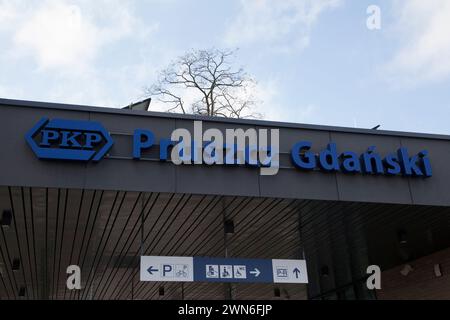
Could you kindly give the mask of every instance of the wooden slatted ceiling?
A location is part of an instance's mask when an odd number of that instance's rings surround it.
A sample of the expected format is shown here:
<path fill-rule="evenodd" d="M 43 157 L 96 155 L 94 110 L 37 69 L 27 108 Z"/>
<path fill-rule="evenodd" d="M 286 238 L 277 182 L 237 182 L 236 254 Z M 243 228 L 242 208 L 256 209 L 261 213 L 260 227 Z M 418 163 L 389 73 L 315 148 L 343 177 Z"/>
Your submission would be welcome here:
<path fill-rule="evenodd" d="M 434 230 L 440 235 L 450 230 L 449 208 L 441 207 L 407 206 L 360 203 L 347 203 L 269 198 L 229 197 L 185 194 L 147 193 L 117 191 L 57 189 L 14 187 L 0 187 L 0 209 L 10 209 L 15 213 L 11 227 L 0 229 L 0 299 L 17 299 L 21 287 L 26 286 L 25 299 L 167 299 L 183 297 L 189 299 L 220 299 L 224 297 L 224 284 L 187 283 L 182 286 L 178 283 L 157 283 L 139 282 L 139 255 L 224 256 L 223 218 L 232 219 L 235 225 L 235 234 L 227 238 L 229 256 L 255 258 L 301 258 L 301 244 L 309 244 L 307 254 L 313 256 L 331 246 L 336 252 L 344 256 L 345 249 L 331 243 L 348 236 L 349 230 L 363 230 L 367 233 L 388 232 L 405 223 L 405 212 L 411 224 L 420 221 L 416 226 Z M 273 298 L 274 285 L 254 284 L 234 284 L 233 288 L 234 296 L 239 299 Z M 65 269 L 70 263 L 81 266 L 83 290 L 67 291 Z M 294 299 L 306 297 L 306 285 L 282 285 L 283 296 Z M 21 263 L 19 270 L 12 270 L 11 261 L 19 258 Z M 160 298 L 158 288 L 164 286 L 165 295 Z M 300 215 L 302 228 L 301 235 L 299 231 Z M 351 242 L 352 247 L 359 244 Z"/>
<path fill-rule="evenodd" d="M 236 236 L 229 239 L 229 252 L 230 256 L 265 257 L 292 257 L 298 244 L 291 241 L 296 238 L 297 218 L 292 200 L 176 194 L 145 193 L 116 191 L 48 189 L 38 188 L 3 187 L 0 191 L 0 200 L 3 208 L 11 208 L 14 213 L 14 222 L 10 228 L 1 230 L 0 258 L 3 263 L 0 289 L 2 298 L 17 298 L 20 286 L 26 286 L 26 298 L 35 299 L 45 298 L 56 299 L 126 299 L 131 297 L 140 299 L 159 298 L 158 289 L 161 284 L 138 282 L 138 262 L 142 249 L 144 254 L 163 255 L 181 255 L 224 256 L 223 219 L 223 208 L 226 208 L 226 218 L 235 220 Z M 185 284 L 184 296 L 194 298 L 210 297 L 223 298 L 223 288 L 222 284 Z M 67 291 L 65 268 L 71 264 L 78 264 L 82 269 L 83 291 Z M 165 299 L 181 295 L 180 285 L 165 283 Z M 280 237 L 286 237 L 286 245 L 284 250 L 270 248 L 275 243 L 280 243 Z M 21 259 L 20 271 L 12 271 L 10 262 L 15 258 Z M 275 212 L 276 228 L 268 228 Z M 304 285 L 299 290 L 304 293 Z"/>

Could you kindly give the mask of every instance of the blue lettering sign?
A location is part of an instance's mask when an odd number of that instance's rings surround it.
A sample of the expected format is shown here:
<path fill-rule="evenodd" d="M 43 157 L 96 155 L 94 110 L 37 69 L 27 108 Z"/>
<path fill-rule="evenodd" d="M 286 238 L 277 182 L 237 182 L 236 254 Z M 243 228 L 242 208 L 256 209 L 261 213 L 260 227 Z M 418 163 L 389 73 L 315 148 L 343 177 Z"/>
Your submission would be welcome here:
<path fill-rule="evenodd" d="M 406 147 L 400 147 L 397 151 L 382 156 L 376 152 L 376 146 L 371 146 L 361 154 L 346 150 L 340 152 L 336 143 L 330 141 L 324 149 L 312 151 L 313 145 L 311 141 L 299 141 L 291 148 L 291 159 L 295 167 L 308 171 L 319 170 L 327 172 L 360 173 L 372 175 L 400 175 L 416 177 L 432 177 L 432 169 L 427 149 L 411 155 Z M 112 137 L 99 122 L 93 121 L 56 119 L 50 120 L 43 117 L 26 135 L 26 140 L 36 155 L 42 159 L 57 159 L 87 161 L 100 161 L 113 145 Z M 217 158 L 216 145 L 211 141 L 203 141 L 201 148 L 197 148 L 194 140 L 185 145 L 183 141 L 172 141 L 164 138 L 159 140 L 159 161 L 170 161 L 171 148 L 176 146 L 181 157 L 189 163 L 193 161 L 202 163 L 202 158 L 205 153 L 208 159 L 205 163 L 209 164 L 220 163 L 226 165 L 244 165 L 252 167 L 270 166 L 270 158 L 263 163 L 258 157 L 258 146 L 246 145 L 241 151 L 236 144 L 229 145 L 225 144 L 221 145 L 224 157 L 223 161 Z M 133 158 L 138 160 L 142 158 L 143 151 L 149 149 L 158 144 L 152 131 L 143 129 L 135 129 L 133 136 Z M 267 154 L 271 156 L 271 146 L 266 146 Z"/>
<path fill-rule="evenodd" d="M 133 158 L 137 159 L 141 158 L 141 152 L 143 149 L 147 149 L 151 147 L 153 145 L 154 141 L 154 135 L 151 131 L 147 130 L 137 129 L 134 131 L 133 140 Z"/>
<path fill-rule="evenodd" d="M 94 121 L 72 120 L 55 119 L 51 120 L 43 117 L 26 135 L 26 140 L 33 151 L 40 159 L 56 159 L 67 160 L 88 161 L 90 160 L 97 161 L 101 160 L 106 153 L 113 146 L 113 141 L 110 135 L 99 122 Z"/>
<path fill-rule="evenodd" d="M 317 157 L 311 150 L 313 143 L 306 141 L 301 141 L 294 145 L 291 152 L 291 158 L 295 166 L 299 168 L 309 170 L 320 169 L 327 172 L 340 170 L 345 173 L 358 173 L 395 175 L 402 174 L 405 176 L 432 177 L 432 170 L 427 150 L 423 150 L 414 155 L 410 156 L 407 148 L 403 147 L 398 149 L 397 154 L 391 153 L 386 155 L 384 159 L 376 152 L 376 146 L 369 147 L 366 152 L 358 156 L 355 152 L 347 151 L 338 154 L 336 143 L 329 143 L 326 149 L 319 152 Z"/>
<path fill-rule="evenodd" d="M 325 171 L 335 171 L 339 170 L 338 158 L 337 157 L 336 144 L 334 143 L 329 143 L 327 147 L 328 148 L 324 150 L 319 153 L 319 164 L 321 168 Z"/>
<path fill-rule="evenodd" d="M 293 147 L 291 152 L 291 156 L 293 161 L 296 166 L 302 169 L 311 170 L 315 168 L 316 166 L 316 159 L 314 153 L 313 153 L 309 151 L 312 145 L 310 142 L 304 141 L 303 141 L 296 143 Z"/>
<path fill-rule="evenodd" d="M 342 168 L 343 172 L 350 173 L 360 173 L 361 171 L 361 166 L 358 157 L 356 153 L 349 151 L 347 151 L 342 153 L 340 157 L 342 160 Z"/>

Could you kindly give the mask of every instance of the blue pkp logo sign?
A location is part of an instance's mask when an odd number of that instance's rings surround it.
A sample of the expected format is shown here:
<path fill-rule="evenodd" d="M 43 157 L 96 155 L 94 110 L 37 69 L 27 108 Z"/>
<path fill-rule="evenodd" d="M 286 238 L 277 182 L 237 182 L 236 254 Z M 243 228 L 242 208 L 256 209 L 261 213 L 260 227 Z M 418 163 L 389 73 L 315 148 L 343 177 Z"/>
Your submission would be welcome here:
<path fill-rule="evenodd" d="M 26 135 L 26 140 L 38 158 L 45 159 L 55 159 L 85 161 L 91 160 L 96 161 L 101 160 L 106 153 L 113 146 L 113 141 L 110 135 L 100 123 L 95 121 L 72 120 L 58 119 L 49 120 L 48 118 L 42 118 Z"/>

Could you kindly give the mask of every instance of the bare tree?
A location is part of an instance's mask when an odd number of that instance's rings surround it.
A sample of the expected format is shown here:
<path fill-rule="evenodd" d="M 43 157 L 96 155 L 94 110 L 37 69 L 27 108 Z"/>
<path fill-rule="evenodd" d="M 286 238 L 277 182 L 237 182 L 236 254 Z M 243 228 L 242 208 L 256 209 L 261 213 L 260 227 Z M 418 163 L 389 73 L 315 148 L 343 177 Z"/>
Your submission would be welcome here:
<path fill-rule="evenodd" d="M 254 91 L 256 87 L 256 81 L 246 74 L 241 67 L 235 71 L 231 65 L 230 61 L 235 51 L 224 51 L 216 49 L 208 50 L 193 50 L 181 57 L 161 72 L 155 84 L 145 89 L 145 95 L 151 96 L 168 105 L 167 111 L 198 114 L 202 115 L 238 118 L 262 118 L 261 114 L 254 111 L 257 102 L 254 98 Z"/>

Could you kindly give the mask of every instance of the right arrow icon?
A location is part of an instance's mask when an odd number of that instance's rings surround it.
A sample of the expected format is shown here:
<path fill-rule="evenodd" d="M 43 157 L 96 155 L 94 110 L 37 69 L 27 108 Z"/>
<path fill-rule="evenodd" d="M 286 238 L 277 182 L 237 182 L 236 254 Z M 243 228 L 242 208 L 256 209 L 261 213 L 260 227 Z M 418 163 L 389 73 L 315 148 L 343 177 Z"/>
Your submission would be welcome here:
<path fill-rule="evenodd" d="M 260 273 L 259 269 L 256 268 L 252 271 L 250 271 L 250 274 L 255 275 L 253 276 L 257 277 L 261 274 Z"/>

